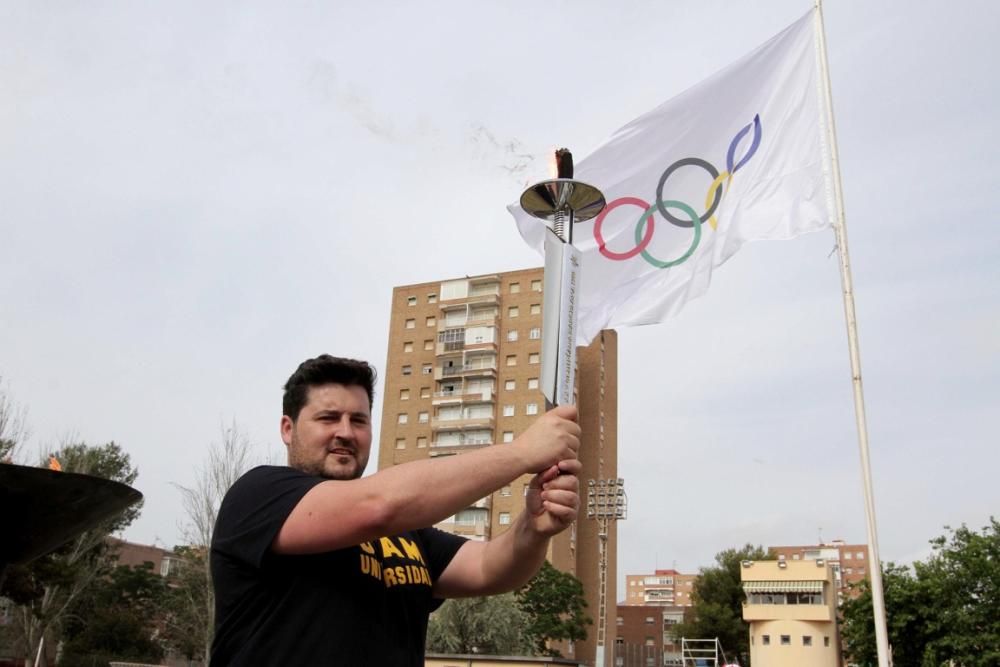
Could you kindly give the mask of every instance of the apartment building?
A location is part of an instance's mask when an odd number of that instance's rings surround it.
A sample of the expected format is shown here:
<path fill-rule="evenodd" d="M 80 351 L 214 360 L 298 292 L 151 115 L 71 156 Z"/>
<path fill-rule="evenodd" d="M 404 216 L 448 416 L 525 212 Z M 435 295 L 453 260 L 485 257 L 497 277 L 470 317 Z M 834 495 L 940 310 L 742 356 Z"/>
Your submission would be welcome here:
<path fill-rule="evenodd" d="M 833 574 L 838 603 L 847 597 L 857 596 L 856 589 L 851 587 L 868 578 L 868 550 L 866 544 L 847 544 L 842 540 L 833 540 L 832 542 L 815 545 L 783 546 L 772 546 L 768 548 L 775 559 L 791 561 L 810 560 L 824 560 L 830 567 Z"/>
<path fill-rule="evenodd" d="M 680 667 L 683 663 L 682 657 L 681 638 L 676 636 L 673 631 L 675 626 L 684 621 L 685 607 L 662 605 L 624 605 L 618 604 L 617 611 L 614 651 L 616 667 Z"/>
<path fill-rule="evenodd" d="M 772 667 L 799 667 L 803 665 L 814 667 L 837 667 L 841 665 L 837 618 L 837 590 L 832 567 L 822 558 L 808 560 L 744 561 L 741 570 L 741 581 L 747 598 L 743 608 L 743 619 L 749 623 L 751 664 Z"/>
<path fill-rule="evenodd" d="M 691 597 L 695 580 L 698 575 L 681 573 L 673 569 L 658 569 L 649 574 L 626 575 L 624 605 L 651 605 L 689 607 L 693 605 Z"/>
<path fill-rule="evenodd" d="M 542 268 L 463 277 L 396 287 L 393 291 L 387 358 L 382 374 L 385 380 L 378 468 L 420 459 L 459 455 L 475 449 L 511 442 L 546 410 L 540 389 L 542 308 L 544 301 Z M 578 348 L 577 401 L 583 433 L 581 444 L 581 493 L 585 494 L 588 480 L 617 479 L 617 335 L 605 330 L 587 347 Z M 549 559 L 557 568 L 572 573 L 583 582 L 590 616 L 596 620 L 585 642 L 563 648 L 567 657 L 592 662 L 595 654 L 599 600 L 599 527 L 582 512 L 578 523 L 551 543 Z M 437 527 L 480 541 L 505 531 L 522 509 L 530 476 L 525 476 L 453 515 Z M 613 521 L 608 530 L 608 570 L 605 617 L 609 634 L 613 635 L 617 532 Z M 604 651 L 610 666 L 610 650 Z"/>

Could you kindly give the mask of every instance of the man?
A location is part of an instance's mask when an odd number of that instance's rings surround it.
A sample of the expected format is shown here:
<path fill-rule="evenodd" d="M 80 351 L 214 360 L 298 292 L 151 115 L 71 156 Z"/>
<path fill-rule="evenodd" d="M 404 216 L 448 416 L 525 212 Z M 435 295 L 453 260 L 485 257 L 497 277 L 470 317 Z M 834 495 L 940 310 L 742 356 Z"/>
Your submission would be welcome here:
<path fill-rule="evenodd" d="M 579 437 L 575 406 L 558 407 L 544 415 L 512 443 L 484 448 L 455 456 L 398 465 L 362 479 L 370 451 L 374 371 L 367 363 L 324 355 L 303 362 L 285 385 L 281 434 L 288 451 L 288 467 L 263 466 L 253 469 L 234 484 L 222 502 L 212 542 L 211 567 L 216 596 L 216 632 L 212 650 L 212 665 L 253 665 L 422 666 L 428 615 L 445 598 L 491 594 L 512 590 L 526 583 L 543 563 L 549 539 L 574 521 L 578 509 Z M 468 541 L 430 527 L 526 473 L 535 473 L 526 496 L 526 509 L 508 531 L 490 542 Z"/>

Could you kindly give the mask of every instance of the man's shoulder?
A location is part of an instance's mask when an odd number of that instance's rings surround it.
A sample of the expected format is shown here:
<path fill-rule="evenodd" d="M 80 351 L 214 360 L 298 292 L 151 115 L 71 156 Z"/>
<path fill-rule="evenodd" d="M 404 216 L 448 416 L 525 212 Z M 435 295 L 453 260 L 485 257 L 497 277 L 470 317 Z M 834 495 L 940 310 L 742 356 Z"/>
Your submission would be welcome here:
<path fill-rule="evenodd" d="M 238 478 L 226 492 L 220 508 L 220 517 L 234 511 L 241 513 L 249 508 L 270 504 L 275 499 L 288 496 L 300 497 L 313 486 L 323 481 L 323 479 L 288 466 L 262 465 L 251 469 Z"/>
<path fill-rule="evenodd" d="M 231 487 L 231 489 L 259 484 L 292 479 L 313 478 L 320 479 L 294 468 L 288 466 L 268 465 L 261 465 L 253 468 L 242 474 Z"/>

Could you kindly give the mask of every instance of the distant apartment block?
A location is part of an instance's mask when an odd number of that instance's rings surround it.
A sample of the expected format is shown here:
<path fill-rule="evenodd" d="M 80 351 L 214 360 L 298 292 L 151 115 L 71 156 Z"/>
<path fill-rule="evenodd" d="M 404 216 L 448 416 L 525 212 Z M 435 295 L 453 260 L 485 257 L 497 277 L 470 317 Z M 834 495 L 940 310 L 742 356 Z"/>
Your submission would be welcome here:
<path fill-rule="evenodd" d="M 654 605 L 688 607 L 692 605 L 691 595 L 697 575 L 683 574 L 673 569 L 657 570 L 650 574 L 626 575 L 624 605 Z"/>

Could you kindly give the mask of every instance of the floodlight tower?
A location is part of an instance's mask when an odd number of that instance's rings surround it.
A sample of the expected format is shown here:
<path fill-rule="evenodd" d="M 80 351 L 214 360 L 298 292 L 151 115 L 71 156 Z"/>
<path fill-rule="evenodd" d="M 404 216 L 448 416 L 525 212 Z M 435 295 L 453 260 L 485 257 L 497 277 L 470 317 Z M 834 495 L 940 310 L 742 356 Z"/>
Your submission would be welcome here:
<path fill-rule="evenodd" d="M 623 478 L 611 478 L 607 479 L 588 479 L 587 504 L 587 518 L 598 521 L 599 571 L 599 588 L 598 595 L 599 605 L 595 664 L 598 667 L 605 667 L 606 623 L 607 589 L 607 547 L 609 522 L 627 519 L 627 496 L 625 491 Z"/>

